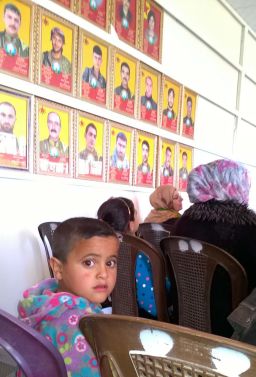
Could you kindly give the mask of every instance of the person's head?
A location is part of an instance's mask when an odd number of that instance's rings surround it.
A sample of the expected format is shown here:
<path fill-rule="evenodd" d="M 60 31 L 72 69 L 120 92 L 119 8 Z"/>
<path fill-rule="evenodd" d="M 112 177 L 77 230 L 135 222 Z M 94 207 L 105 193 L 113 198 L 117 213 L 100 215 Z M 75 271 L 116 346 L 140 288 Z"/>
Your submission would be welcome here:
<path fill-rule="evenodd" d="M 130 216 L 130 210 L 128 204 L 123 200 L 119 198 L 111 198 L 106 201 L 102 203 L 97 212 L 98 219 L 103 220 L 107 223 L 117 232 L 129 232 Z"/>
<path fill-rule="evenodd" d="M 19 27 L 20 29 L 21 19 L 21 13 L 19 9 L 13 4 L 9 3 L 7 3 L 4 8 L 4 20 L 6 33 L 12 37 L 14 37 L 18 35 Z"/>
<path fill-rule="evenodd" d="M 0 131 L 8 133 L 13 133 L 13 130 L 16 119 L 16 112 L 15 108 L 11 103 L 7 102 L 1 102 L 0 105 Z"/>
<path fill-rule="evenodd" d="M 170 185 L 162 185 L 164 186 L 159 186 L 150 196 L 149 201 L 153 208 L 157 210 L 161 209 L 165 209 L 174 210 L 178 212 L 182 209 L 182 197 L 180 196 L 178 191 L 174 186 Z"/>
<path fill-rule="evenodd" d="M 93 66 L 95 71 L 98 72 L 100 71 L 100 69 L 102 62 L 102 52 L 101 48 L 98 45 L 94 45 L 93 50 Z"/>
<path fill-rule="evenodd" d="M 128 88 L 128 83 L 130 79 L 130 69 L 129 65 L 125 62 L 124 61 L 121 65 L 121 82 L 122 86 L 126 89 Z"/>
<path fill-rule="evenodd" d="M 121 160 L 123 161 L 125 157 L 127 143 L 127 139 L 126 135 L 122 132 L 119 132 L 116 137 L 116 149 L 117 157 Z"/>
<path fill-rule="evenodd" d="M 91 151 L 93 151 L 95 147 L 95 145 L 97 134 L 97 130 L 94 124 L 93 123 L 89 123 L 86 128 L 85 130 L 85 134 L 84 134 L 86 142 L 86 148 Z"/>
<path fill-rule="evenodd" d="M 142 159 L 143 163 L 147 163 L 148 162 L 149 152 L 150 146 L 149 148 L 149 143 L 145 140 L 143 140 L 142 143 Z"/>
<path fill-rule="evenodd" d="M 137 216 L 137 212 L 134 205 L 133 201 L 127 198 L 123 197 L 119 197 L 119 199 L 124 201 L 127 205 L 129 207 L 130 213 L 130 218 L 129 229 L 130 233 L 135 234 L 135 233 L 137 230 L 139 225 L 138 222 Z"/>
<path fill-rule="evenodd" d="M 153 84 L 152 79 L 150 76 L 146 76 L 145 82 L 146 86 L 146 91 L 145 93 L 146 97 L 150 98 L 152 95 Z"/>
<path fill-rule="evenodd" d="M 55 112 L 49 112 L 47 118 L 47 124 L 49 132 L 49 136 L 51 140 L 56 141 L 58 142 L 61 129 L 61 120 L 59 115 Z"/>
<path fill-rule="evenodd" d="M 172 153 L 171 149 L 168 145 L 168 147 L 166 147 L 165 156 L 165 166 L 168 167 L 169 167 L 171 163 L 171 159 Z"/>
<path fill-rule="evenodd" d="M 52 49 L 54 53 L 62 53 L 63 49 L 63 45 L 65 44 L 65 38 L 64 34 L 60 28 L 54 27 L 51 31 L 51 35 Z"/>
<path fill-rule="evenodd" d="M 190 172 L 188 179 L 187 192 L 191 203 L 204 202 L 214 199 L 218 201 L 233 201 L 247 204 L 249 199 L 250 181 L 249 175 L 247 169 L 241 164 L 231 160 L 221 159 L 203 165 L 199 165 Z"/>
<path fill-rule="evenodd" d="M 175 95 L 174 90 L 173 88 L 169 88 L 168 93 L 168 106 L 171 110 L 173 108 L 174 100 Z"/>
<path fill-rule="evenodd" d="M 123 0 L 123 11 L 125 15 L 128 13 L 130 6 L 130 0 Z"/>
<path fill-rule="evenodd" d="M 148 29 L 153 32 L 155 27 L 155 15 L 153 11 L 151 9 L 148 13 L 147 19 L 148 23 Z"/>
<path fill-rule="evenodd" d="M 187 115 L 190 119 L 192 112 L 192 99 L 189 95 L 187 98 Z"/>
<path fill-rule="evenodd" d="M 187 161 L 188 157 L 187 152 L 183 151 L 182 156 L 182 165 L 185 169 L 187 166 Z"/>
<path fill-rule="evenodd" d="M 90 218 L 79 217 L 69 219 L 61 223 L 56 229 L 53 236 L 53 256 L 50 261 L 55 277 L 58 281 L 60 291 L 68 292 L 86 299 L 92 303 L 99 304 L 105 301 L 113 289 L 116 281 L 117 267 L 117 259 L 119 247 L 119 241 L 113 229 L 105 222 Z"/>

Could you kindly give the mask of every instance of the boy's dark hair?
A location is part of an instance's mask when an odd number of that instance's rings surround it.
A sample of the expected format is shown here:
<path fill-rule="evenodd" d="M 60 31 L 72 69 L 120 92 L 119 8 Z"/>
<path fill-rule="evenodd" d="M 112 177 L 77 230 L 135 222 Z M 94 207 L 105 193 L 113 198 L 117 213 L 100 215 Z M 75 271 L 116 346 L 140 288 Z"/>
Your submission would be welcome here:
<path fill-rule="evenodd" d="M 93 49 L 93 53 L 98 54 L 96 55 L 102 56 L 102 52 L 101 48 L 97 45 L 94 45 Z"/>
<path fill-rule="evenodd" d="M 130 215 L 130 211 L 129 207 L 123 199 L 117 198 L 110 198 L 101 205 L 98 210 L 97 215 L 98 219 L 104 220 L 107 223 L 116 231 L 121 232 L 125 232 L 129 229 Z"/>
<path fill-rule="evenodd" d="M 120 139 L 126 142 L 127 142 L 127 138 L 125 134 L 123 132 L 119 132 L 116 137 L 116 143 L 118 139 Z"/>
<path fill-rule="evenodd" d="M 19 16 L 19 17 L 21 21 L 21 13 L 19 9 L 13 4 L 11 3 L 7 3 L 4 8 L 4 15 L 6 11 L 9 10 L 13 12 Z"/>
<path fill-rule="evenodd" d="M 113 237 L 117 238 L 116 234 L 110 226 L 106 223 L 97 219 L 82 217 L 75 218 L 71 218 L 64 221 L 60 224 L 58 226 L 54 232 L 53 239 L 53 256 L 60 260 L 62 262 L 66 262 L 68 255 L 74 246 L 77 241 L 83 239 L 89 239 L 93 237 Z"/>
<path fill-rule="evenodd" d="M 123 197 L 118 197 L 118 199 L 123 200 L 129 208 L 130 212 L 130 221 L 135 221 L 135 210 L 134 203 L 130 199 Z"/>
<path fill-rule="evenodd" d="M 144 140 L 142 142 L 142 146 L 144 143 L 144 146 L 145 144 L 148 149 L 149 152 L 150 148 L 148 141 Z"/>

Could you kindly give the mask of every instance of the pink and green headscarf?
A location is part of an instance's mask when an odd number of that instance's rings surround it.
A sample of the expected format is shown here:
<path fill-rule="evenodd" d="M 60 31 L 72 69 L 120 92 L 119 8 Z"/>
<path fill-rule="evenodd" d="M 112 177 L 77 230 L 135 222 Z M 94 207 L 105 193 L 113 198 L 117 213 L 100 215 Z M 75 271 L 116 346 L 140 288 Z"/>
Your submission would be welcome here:
<path fill-rule="evenodd" d="M 247 169 L 240 164 L 234 161 L 224 159 L 220 159 L 203 165 L 200 165 L 192 170 L 189 175 L 188 180 L 187 192 L 191 203 L 204 202 L 214 199 L 220 201 L 233 200 L 239 203 L 243 203 L 247 204 L 249 199 L 250 181 Z"/>

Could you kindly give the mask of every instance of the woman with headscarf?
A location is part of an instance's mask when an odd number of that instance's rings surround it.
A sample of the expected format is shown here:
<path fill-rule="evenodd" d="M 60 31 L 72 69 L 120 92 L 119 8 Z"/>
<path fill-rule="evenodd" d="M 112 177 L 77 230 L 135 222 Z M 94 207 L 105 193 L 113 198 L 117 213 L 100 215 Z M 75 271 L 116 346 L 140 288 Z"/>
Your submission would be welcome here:
<path fill-rule="evenodd" d="M 232 160 L 220 159 L 197 167 L 192 170 L 188 177 L 188 182 L 187 191 L 190 201 L 193 205 L 187 209 L 178 221 L 175 226 L 174 234 L 193 238 L 207 242 L 217 246 L 228 252 L 239 261 L 244 268 L 247 274 L 249 287 L 249 293 L 256 285 L 256 214 L 248 208 L 248 204 L 250 185 L 250 181 L 248 171 L 240 164 Z M 212 300 L 220 303 L 219 308 L 224 307 L 224 293 L 225 287 L 224 285 L 216 289 L 212 289 Z M 227 322 L 223 324 L 223 328 L 218 323 L 213 332 L 226 336 L 231 335 L 231 328 L 227 328 Z M 218 308 L 214 307 L 216 318 Z M 221 296 L 223 297 L 223 302 L 220 304 Z"/>

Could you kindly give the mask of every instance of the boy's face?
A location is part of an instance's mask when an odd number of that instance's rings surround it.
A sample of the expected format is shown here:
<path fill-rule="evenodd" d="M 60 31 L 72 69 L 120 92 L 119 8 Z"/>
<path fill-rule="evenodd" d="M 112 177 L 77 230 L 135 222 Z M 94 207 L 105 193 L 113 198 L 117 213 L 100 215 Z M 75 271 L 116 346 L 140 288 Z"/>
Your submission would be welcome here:
<path fill-rule="evenodd" d="M 99 304 L 105 301 L 114 288 L 117 274 L 117 259 L 119 247 L 119 242 L 116 238 L 111 236 L 105 237 L 100 237 L 96 236 L 89 239 L 82 239 L 77 241 L 69 254 L 65 263 L 57 262 L 60 263 L 59 272 L 54 274 L 59 281 L 59 289 L 87 299 L 92 303 Z"/>

